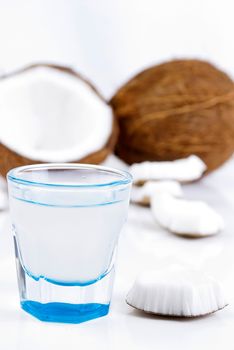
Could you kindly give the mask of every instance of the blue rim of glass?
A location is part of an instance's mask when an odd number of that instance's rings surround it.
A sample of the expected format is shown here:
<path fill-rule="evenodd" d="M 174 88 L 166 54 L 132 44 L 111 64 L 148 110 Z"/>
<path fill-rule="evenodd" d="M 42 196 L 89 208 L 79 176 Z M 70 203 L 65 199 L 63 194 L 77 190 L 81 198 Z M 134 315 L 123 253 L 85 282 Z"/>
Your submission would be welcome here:
<path fill-rule="evenodd" d="M 102 187 L 105 188 L 118 186 L 125 185 L 132 183 L 132 178 L 131 174 L 126 171 L 121 170 L 104 166 L 87 164 L 77 163 L 45 163 L 39 164 L 29 165 L 18 167 L 11 169 L 7 174 L 7 179 L 13 182 L 20 184 L 34 186 L 42 187 L 65 188 L 98 188 Z M 114 181 L 101 183 L 81 184 L 71 184 L 43 182 L 32 181 L 23 179 L 19 176 L 20 172 L 28 171 L 32 170 L 48 170 L 51 169 L 64 169 L 62 170 L 71 169 L 88 169 L 86 170 L 92 169 L 98 172 L 105 172 L 122 177 L 122 179 Z"/>

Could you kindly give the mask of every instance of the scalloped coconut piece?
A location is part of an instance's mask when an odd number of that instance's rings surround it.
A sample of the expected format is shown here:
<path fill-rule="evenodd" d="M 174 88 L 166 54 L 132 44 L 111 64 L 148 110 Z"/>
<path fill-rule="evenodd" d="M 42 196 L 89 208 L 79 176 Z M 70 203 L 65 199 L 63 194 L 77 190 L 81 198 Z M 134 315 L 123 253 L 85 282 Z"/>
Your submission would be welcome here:
<path fill-rule="evenodd" d="M 173 180 L 178 181 L 184 183 L 194 181 L 200 178 L 204 172 L 207 168 L 204 162 L 200 158 L 195 155 L 188 156 L 189 157 L 172 161 L 168 161 L 152 162 L 148 161 L 131 165 L 129 170 L 133 177 L 135 184 L 142 183 L 151 180 Z"/>
<path fill-rule="evenodd" d="M 179 266 L 169 267 L 159 270 L 151 270 L 143 271 L 137 278 L 131 289 L 127 295 L 126 300 L 127 304 L 137 309 L 158 315 L 182 317 L 197 317 L 209 314 L 224 308 L 228 304 L 225 297 L 222 285 L 216 280 L 200 271 Z"/>
<path fill-rule="evenodd" d="M 170 180 L 166 181 L 149 181 L 142 185 L 144 186 L 134 186 L 132 187 L 131 196 L 131 202 L 147 206 L 151 205 L 150 204 L 150 197 L 155 196 L 159 193 L 168 193 L 176 197 L 181 197 L 183 194 L 182 187 L 179 182 L 175 181 L 171 181 Z"/>
<path fill-rule="evenodd" d="M 1 145 L 0 156 L 6 160 L 0 160 L 1 168 L 7 168 L 7 164 L 2 163 L 12 161 L 13 166 L 37 162 L 73 162 L 83 160 L 92 155 L 91 162 L 100 162 L 107 156 L 108 152 L 106 145 L 110 142 L 115 124 L 112 110 L 89 83 L 70 68 L 43 64 L 30 67 L 0 79 L 0 141 Z M 101 155 L 97 153 L 105 149 Z M 12 157 L 9 149 L 13 153 Z"/>
<path fill-rule="evenodd" d="M 166 193 L 162 193 L 159 195 L 151 197 L 151 208 L 154 217 L 161 226 L 176 234 L 185 236 L 196 237 L 208 236 L 216 234 L 224 228 L 224 223 L 222 217 L 212 208 L 206 203 L 202 201 L 188 200 L 174 197 Z"/>

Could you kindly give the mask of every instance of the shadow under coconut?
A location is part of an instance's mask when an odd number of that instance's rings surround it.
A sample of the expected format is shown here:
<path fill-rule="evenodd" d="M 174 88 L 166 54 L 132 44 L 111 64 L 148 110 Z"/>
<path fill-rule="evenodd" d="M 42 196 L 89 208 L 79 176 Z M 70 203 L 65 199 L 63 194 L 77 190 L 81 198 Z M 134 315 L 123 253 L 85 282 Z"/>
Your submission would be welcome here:
<path fill-rule="evenodd" d="M 130 317 L 134 317 L 146 319 L 153 319 L 156 321 L 158 320 L 163 321 L 182 322 L 193 322 L 198 321 L 202 319 L 215 317 L 215 312 L 204 315 L 198 316 L 188 316 L 190 317 L 182 316 L 169 316 L 151 313 L 150 312 L 146 312 L 135 308 L 131 310 L 132 311 L 128 314 Z"/>
<path fill-rule="evenodd" d="M 178 239 L 184 239 L 190 241 L 203 240 L 208 240 L 213 238 L 215 236 L 213 235 L 206 236 L 199 235 L 195 236 L 197 235 L 194 235 L 178 234 L 168 231 L 166 232 L 168 232 L 174 236 Z"/>

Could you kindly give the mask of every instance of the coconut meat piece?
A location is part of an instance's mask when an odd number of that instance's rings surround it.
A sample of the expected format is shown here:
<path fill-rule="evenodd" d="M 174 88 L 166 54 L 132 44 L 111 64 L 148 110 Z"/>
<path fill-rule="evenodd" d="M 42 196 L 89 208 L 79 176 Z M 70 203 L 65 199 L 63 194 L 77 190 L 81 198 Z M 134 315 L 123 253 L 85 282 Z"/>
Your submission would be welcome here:
<path fill-rule="evenodd" d="M 159 224 L 170 231 L 180 235 L 196 237 L 213 235 L 224 229 L 224 223 L 222 217 L 212 208 L 206 203 L 202 201 L 188 200 L 174 197 L 166 193 L 162 193 L 158 195 L 151 197 L 151 209 L 154 217 Z"/>
<path fill-rule="evenodd" d="M 149 181 L 143 184 L 143 186 L 134 186 L 132 187 L 131 196 L 131 200 L 132 202 L 141 204 L 145 205 L 149 205 L 150 203 L 150 197 L 155 196 L 159 193 L 169 193 L 174 196 L 179 197 L 183 195 L 182 187 L 179 182 L 170 180 L 166 181 Z"/>
<path fill-rule="evenodd" d="M 29 69 L 0 80 L 0 142 L 10 149 L 27 158 L 45 162 L 62 162 L 75 161 L 84 157 L 103 148 L 111 134 L 113 118 L 111 109 L 86 82 L 77 77 L 57 69 L 39 66 L 39 67 Z"/>
<path fill-rule="evenodd" d="M 168 161 L 152 162 L 148 161 L 140 163 L 136 163 L 130 166 L 130 172 L 132 175 L 135 183 L 148 181 L 151 180 L 175 180 L 181 182 L 188 182 L 196 180 L 200 178 L 206 169 L 206 165 L 200 158 L 195 155 L 188 156 L 189 157 L 172 161 Z"/>
<path fill-rule="evenodd" d="M 155 314 L 169 316 L 192 317 L 200 316 L 212 313 L 225 307 L 227 303 L 221 283 L 200 271 L 177 265 L 157 270 L 147 270 L 140 273 L 128 294 L 125 301 L 131 306 L 138 309 Z"/>

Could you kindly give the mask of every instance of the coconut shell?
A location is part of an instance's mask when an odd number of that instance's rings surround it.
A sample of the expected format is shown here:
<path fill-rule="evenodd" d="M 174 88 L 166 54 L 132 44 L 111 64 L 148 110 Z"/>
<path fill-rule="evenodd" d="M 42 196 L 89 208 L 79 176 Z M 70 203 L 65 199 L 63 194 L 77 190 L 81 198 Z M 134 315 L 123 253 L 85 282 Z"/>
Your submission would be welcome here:
<path fill-rule="evenodd" d="M 152 67 L 137 75 L 123 86 L 115 95 L 110 102 L 119 122 L 120 132 L 115 152 L 125 161 L 130 164 L 145 161 L 158 161 L 173 160 L 186 157 L 192 154 L 199 156 L 206 164 L 209 171 L 214 170 L 222 164 L 233 154 L 234 148 L 234 85 L 232 80 L 224 73 L 207 62 L 196 60 L 175 60 Z"/>
<path fill-rule="evenodd" d="M 0 143 L 0 171 L 1 175 L 5 176 L 9 170 L 15 167 L 31 164 L 38 164 L 43 162 L 36 160 L 32 160 L 21 155 L 7 148 L 4 144 Z M 113 122 L 112 131 L 108 140 L 103 148 L 81 159 L 78 159 L 72 163 L 99 164 L 104 161 L 109 154 L 113 152 L 118 136 L 118 125 L 115 117 L 113 114 Z M 2 76 L 1 79 L 6 79 L 13 75 L 20 74 L 25 71 L 39 67 L 48 67 L 62 71 L 72 75 L 82 80 L 87 83 L 100 98 L 105 102 L 104 98 L 100 94 L 92 84 L 85 79 L 79 74 L 71 68 L 55 65 L 44 63 L 34 64 L 10 74 Z"/>

